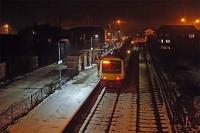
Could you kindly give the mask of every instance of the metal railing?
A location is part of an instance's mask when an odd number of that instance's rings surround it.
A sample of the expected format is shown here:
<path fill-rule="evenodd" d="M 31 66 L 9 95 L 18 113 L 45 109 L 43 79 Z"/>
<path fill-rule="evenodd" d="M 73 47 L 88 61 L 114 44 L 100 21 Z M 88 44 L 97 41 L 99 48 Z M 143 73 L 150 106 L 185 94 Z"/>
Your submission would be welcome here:
<path fill-rule="evenodd" d="M 24 116 L 35 107 L 40 103 L 47 97 L 58 89 L 60 88 L 59 83 L 59 81 L 55 81 L 45 85 L 44 87 L 40 88 L 28 97 L 21 101 L 15 104 L 13 104 L 5 111 L 0 114 L 0 132 L 2 132 L 6 130 L 8 126 L 12 124 L 18 119 Z"/>

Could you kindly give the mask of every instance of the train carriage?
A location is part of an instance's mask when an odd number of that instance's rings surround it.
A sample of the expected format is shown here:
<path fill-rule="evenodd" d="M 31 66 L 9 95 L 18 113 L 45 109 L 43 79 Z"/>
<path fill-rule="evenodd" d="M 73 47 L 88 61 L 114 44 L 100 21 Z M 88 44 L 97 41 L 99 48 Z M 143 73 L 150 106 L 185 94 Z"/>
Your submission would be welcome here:
<path fill-rule="evenodd" d="M 112 53 L 104 57 L 100 60 L 99 75 L 99 76 L 101 80 L 100 82 L 102 86 L 109 87 L 119 87 L 123 84 L 126 74 L 129 60 L 131 52 L 131 49 L 127 49 L 125 52 L 124 50 L 122 51 L 118 49 L 118 50 L 113 51 Z"/>

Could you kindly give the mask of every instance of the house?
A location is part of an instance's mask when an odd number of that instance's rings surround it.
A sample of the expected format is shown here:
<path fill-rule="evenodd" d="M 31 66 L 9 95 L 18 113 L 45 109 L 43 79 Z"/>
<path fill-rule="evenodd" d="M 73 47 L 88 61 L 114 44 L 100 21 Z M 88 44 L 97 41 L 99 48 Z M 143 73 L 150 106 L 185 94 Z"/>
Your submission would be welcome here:
<path fill-rule="evenodd" d="M 47 24 L 42 24 L 44 25 L 35 25 L 35 26 L 23 29 L 19 32 L 19 36 L 22 38 L 22 42 L 28 47 L 30 47 L 29 53 L 32 55 L 33 55 L 36 68 L 39 67 L 41 67 L 52 63 L 58 60 L 58 49 L 60 46 L 61 56 L 63 59 L 69 50 L 70 52 L 69 41 L 62 41 L 60 42 L 60 40 L 66 40 L 69 38 L 69 34 L 67 30 L 62 29 L 58 27 L 54 27 Z M 58 44 L 59 41 L 60 43 Z M 47 51 L 48 49 L 48 53 Z"/>
<path fill-rule="evenodd" d="M 192 25 L 162 25 L 164 26 L 160 26 L 160 27 L 157 31 L 157 39 L 159 43 L 160 47 L 161 50 L 165 50 L 170 51 L 175 54 L 177 55 L 184 56 L 188 56 L 192 55 L 195 56 L 194 53 L 198 53 L 199 47 L 199 42 L 198 44 L 199 38 L 199 33 L 197 29 Z"/>

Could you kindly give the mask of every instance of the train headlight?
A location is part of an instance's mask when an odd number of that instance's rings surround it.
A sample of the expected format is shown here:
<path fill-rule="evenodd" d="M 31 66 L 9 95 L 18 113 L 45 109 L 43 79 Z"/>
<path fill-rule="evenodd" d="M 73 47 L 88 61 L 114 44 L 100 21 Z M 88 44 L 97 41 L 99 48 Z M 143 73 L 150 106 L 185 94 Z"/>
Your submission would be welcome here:
<path fill-rule="evenodd" d="M 104 76 L 103 77 L 104 80 L 108 78 Z"/>

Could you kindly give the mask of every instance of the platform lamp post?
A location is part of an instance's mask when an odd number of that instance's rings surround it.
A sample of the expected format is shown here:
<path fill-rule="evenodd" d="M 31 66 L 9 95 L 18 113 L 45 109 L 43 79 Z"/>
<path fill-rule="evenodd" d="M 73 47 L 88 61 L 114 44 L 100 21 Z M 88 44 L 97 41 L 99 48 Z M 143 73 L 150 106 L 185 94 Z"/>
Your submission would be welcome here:
<path fill-rule="evenodd" d="M 9 26 L 10 25 L 6 24 L 2 27 L 4 28 L 6 34 L 9 34 Z"/>
<path fill-rule="evenodd" d="M 90 42 L 91 40 L 90 44 L 91 44 L 90 48 L 91 54 L 91 66 L 93 63 L 93 37 L 91 35 Z"/>
<path fill-rule="evenodd" d="M 200 26 L 200 19 L 196 19 L 194 22 L 194 24 L 199 30 Z"/>
<path fill-rule="evenodd" d="M 94 48 L 93 43 L 93 34 L 90 39 L 91 43 L 89 44 L 91 44 L 90 48 L 91 52 L 91 56 L 92 60 L 91 61 L 91 66 L 93 62 L 93 54 L 94 56 L 93 51 Z M 98 39 L 100 37 L 98 36 L 100 35 L 96 34 L 94 35 L 95 39 Z"/>
<path fill-rule="evenodd" d="M 62 83 L 62 79 L 61 66 L 62 62 L 61 57 L 61 50 L 60 41 L 58 41 L 58 58 L 59 56 L 58 60 L 59 72 L 59 88 L 61 89 L 62 84 L 60 83 Z"/>

